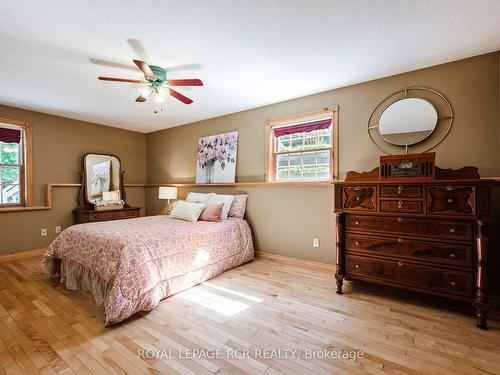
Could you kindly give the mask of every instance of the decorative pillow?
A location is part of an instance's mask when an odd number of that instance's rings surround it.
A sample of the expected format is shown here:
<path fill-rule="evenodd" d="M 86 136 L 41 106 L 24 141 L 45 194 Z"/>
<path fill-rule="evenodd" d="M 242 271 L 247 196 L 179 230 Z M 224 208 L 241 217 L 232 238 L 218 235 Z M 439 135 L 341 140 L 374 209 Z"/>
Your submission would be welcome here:
<path fill-rule="evenodd" d="M 244 194 L 240 195 L 235 195 L 229 211 L 229 217 L 242 218 L 240 219 L 244 218 L 244 216 L 246 208 L 246 204 L 248 195 L 247 194 Z"/>
<path fill-rule="evenodd" d="M 217 222 L 221 220 L 222 211 L 224 206 L 223 202 L 218 204 L 208 204 L 201 214 L 198 220 Z"/>
<path fill-rule="evenodd" d="M 189 192 L 186 199 L 187 202 L 196 202 L 207 203 L 210 197 L 213 193 L 203 193 Z"/>
<path fill-rule="evenodd" d="M 183 220 L 191 222 L 196 222 L 207 205 L 205 203 L 189 202 L 179 200 L 173 208 L 169 216 L 169 217 Z"/>
<path fill-rule="evenodd" d="M 223 203 L 224 205 L 221 216 L 221 220 L 223 220 L 227 219 L 230 209 L 231 205 L 233 201 L 234 197 L 233 195 L 221 195 L 214 193 L 212 193 L 209 198 L 209 199 L 206 204 L 210 204 Z"/>

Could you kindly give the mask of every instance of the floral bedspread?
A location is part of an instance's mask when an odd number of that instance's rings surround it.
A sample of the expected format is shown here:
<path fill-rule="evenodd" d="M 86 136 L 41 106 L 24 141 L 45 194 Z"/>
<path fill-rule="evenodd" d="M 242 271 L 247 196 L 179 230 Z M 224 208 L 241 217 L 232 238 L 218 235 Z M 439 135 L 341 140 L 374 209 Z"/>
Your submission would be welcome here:
<path fill-rule="evenodd" d="M 252 238 L 249 226 L 245 220 L 232 218 L 219 222 L 199 222 L 192 223 L 163 216 L 153 216 L 140 218 L 75 225 L 64 230 L 51 244 L 43 258 L 42 264 L 52 276 L 59 276 L 68 288 L 87 290 L 93 294 L 98 305 L 102 303 L 104 307 L 107 325 L 118 323 L 138 311 L 148 311 L 156 307 L 160 300 L 253 259 L 254 253 Z"/>

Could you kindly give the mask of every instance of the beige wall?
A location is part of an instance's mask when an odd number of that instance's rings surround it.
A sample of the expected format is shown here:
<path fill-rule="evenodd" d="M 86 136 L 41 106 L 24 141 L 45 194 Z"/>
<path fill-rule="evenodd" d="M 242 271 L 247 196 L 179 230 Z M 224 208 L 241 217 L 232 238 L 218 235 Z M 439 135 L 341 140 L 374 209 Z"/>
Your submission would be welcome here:
<path fill-rule="evenodd" d="M 479 166 L 482 176 L 500 176 L 500 120 L 499 115 L 500 53 L 493 53 L 361 84 L 153 133 L 146 135 L 10 107 L 0 106 L 0 117 L 31 121 L 33 125 L 33 159 L 34 205 L 44 204 L 44 187 L 46 183 L 79 182 L 77 171 L 81 168 L 81 156 L 87 152 L 105 152 L 117 154 L 122 160 L 127 183 L 154 183 L 194 182 L 196 146 L 198 137 L 233 130 L 239 130 L 237 177 L 239 181 L 258 181 L 264 178 L 264 119 L 307 111 L 337 104 L 340 108 L 340 166 L 341 178 L 348 170 L 369 170 L 376 166 L 380 153 L 367 137 L 366 122 L 371 111 L 389 93 L 407 86 L 419 85 L 434 88 L 446 95 L 454 107 L 456 121 L 447 139 L 436 148 L 438 165 L 442 167 Z M 228 192 L 245 191 L 249 193 L 248 214 L 254 225 L 257 249 L 289 256 L 329 263 L 334 262 L 333 196 L 331 187 L 245 187 L 218 189 L 200 188 L 180 189 L 180 197 L 185 196 L 187 190 Z M 54 237 L 54 226 L 59 225 L 66 227 L 72 224 L 71 210 L 76 206 L 77 188 L 60 188 L 55 190 L 52 211 L 0 213 L 0 253 L 46 246 Z M 163 213 L 165 203 L 157 199 L 157 189 L 127 188 L 128 203 L 146 208 L 147 214 Z M 319 237 L 322 242 L 319 250 L 312 247 L 313 237 Z M 40 228 L 49 229 L 49 237 L 40 237 Z M 500 257 L 494 254 L 492 259 L 494 265 L 500 262 Z M 496 223 L 493 233 L 500 232 L 500 227 Z"/>
<path fill-rule="evenodd" d="M 82 157 L 87 152 L 113 153 L 121 158 L 126 183 L 144 183 L 146 179 L 146 135 L 138 133 L 20 109 L 0 105 L 0 118 L 8 118 L 33 122 L 33 191 L 34 205 L 45 205 L 45 183 L 80 183 L 78 172 L 81 167 Z M 72 211 L 76 206 L 78 188 L 54 188 L 53 209 L 46 211 L 17 212 L 11 213 L 0 212 L 0 253 L 10 252 L 46 246 L 55 238 L 55 225 L 60 225 L 64 228 L 73 223 Z M 145 207 L 143 188 L 127 188 L 127 200 L 129 204 Z M 46 238 L 40 236 L 40 228 L 47 228 L 49 234 Z"/>
<path fill-rule="evenodd" d="M 499 123 L 499 53 L 490 54 L 377 80 L 255 109 L 148 134 L 147 143 L 148 183 L 194 182 L 195 173 L 196 145 L 199 137 L 234 130 L 239 130 L 239 144 L 237 166 L 237 177 L 238 181 L 262 180 L 264 175 L 264 121 L 268 118 L 318 109 L 326 106 L 340 105 L 340 171 L 342 176 L 349 170 L 369 170 L 377 166 L 380 153 L 367 136 L 367 120 L 374 107 L 385 97 L 394 91 L 409 86 L 425 86 L 436 89 L 449 99 L 455 111 L 455 123 L 447 139 L 434 150 L 437 154 L 437 164 L 442 167 L 453 168 L 469 165 L 478 166 L 482 176 L 500 176 Z M 319 187 L 246 187 L 238 189 L 249 192 L 248 214 L 254 225 L 258 249 L 283 255 L 330 263 L 334 262 L 333 205 L 332 189 Z M 165 203 L 157 200 L 157 189 L 149 188 L 146 192 L 147 214 L 161 213 Z M 191 188 L 197 191 L 237 191 L 231 188 L 224 189 Z M 321 241 L 320 249 L 312 248 L 312 237 L 319 237 Z M 180 197 L 184 196 L 188 189 L 180 189 Z"/>

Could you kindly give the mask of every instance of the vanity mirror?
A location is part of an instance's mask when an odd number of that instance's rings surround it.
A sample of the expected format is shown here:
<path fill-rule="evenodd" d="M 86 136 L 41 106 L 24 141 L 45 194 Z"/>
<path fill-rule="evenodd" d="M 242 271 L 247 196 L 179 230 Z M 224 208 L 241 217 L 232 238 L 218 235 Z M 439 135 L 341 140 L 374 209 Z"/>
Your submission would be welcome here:
<path fill-rule="evenodd" d="M 85 184 L 84 195 L 85 201 L 89 204 L 95 204 L 95 202 L 103 199 L 103 194 L 115 191 L 120 193 L 118 199 L 123 199 L 121 163 L 119 158 L 115 155 L 97 154 L 91 153 L 85 155 L 83 160 L 84 168 L 84 186 Z"/>
<path fill-rule="evenodd" d="M 410 87 L 396 92 L 384 99 L 373 111 L 368 122 L 368 131 L 370 138 L 376 146 L 386 154 L 401 154 L 403 148 L 405 153 L 409 153 L 410 146 L 413 152 L 424 152 L 430 150 L 442 141 L 450 131 L 453 120 L 453 110 L 447 99 L 440 93 L 431 89 L 419 87 Z"/>
<path fill-rule="evenodd" d="M 126 202 L 125 191 L 123 181 L 123 172 L 121 168 L 121 161 L 117 156 L 108 154 L 89 153 L 83 156 L 83 169 L 81 173 L 81 186 L 78 201 L 78 206 L 74 211 L 75 224 L 103 221 L 133 218 L 138 217 L 140 213 L 140 208 L 129 206 Z"/>

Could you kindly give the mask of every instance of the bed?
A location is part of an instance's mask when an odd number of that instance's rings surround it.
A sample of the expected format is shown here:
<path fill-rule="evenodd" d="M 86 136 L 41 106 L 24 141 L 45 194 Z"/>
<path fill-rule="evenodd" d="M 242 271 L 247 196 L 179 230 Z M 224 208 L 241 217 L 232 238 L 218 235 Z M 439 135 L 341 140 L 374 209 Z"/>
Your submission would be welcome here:
<path fill-rule="evenodd" d="M 150 311 L 163 299 L 211 278 L 255 258 L 250 226 L 245 219 L 229 218 L 220 222 L 189 222 L 160 215 L 141 218 L 75 225 L 68 228 L 55 239 L 43 256 L 42 265 L 51 276 L 60 278 L 68 289 L 88 291 L 92 294 L 98 306 L 104 306 L 105 322 L 107 326 L 121 322 L 135 313 L 141 311 Z"/>

